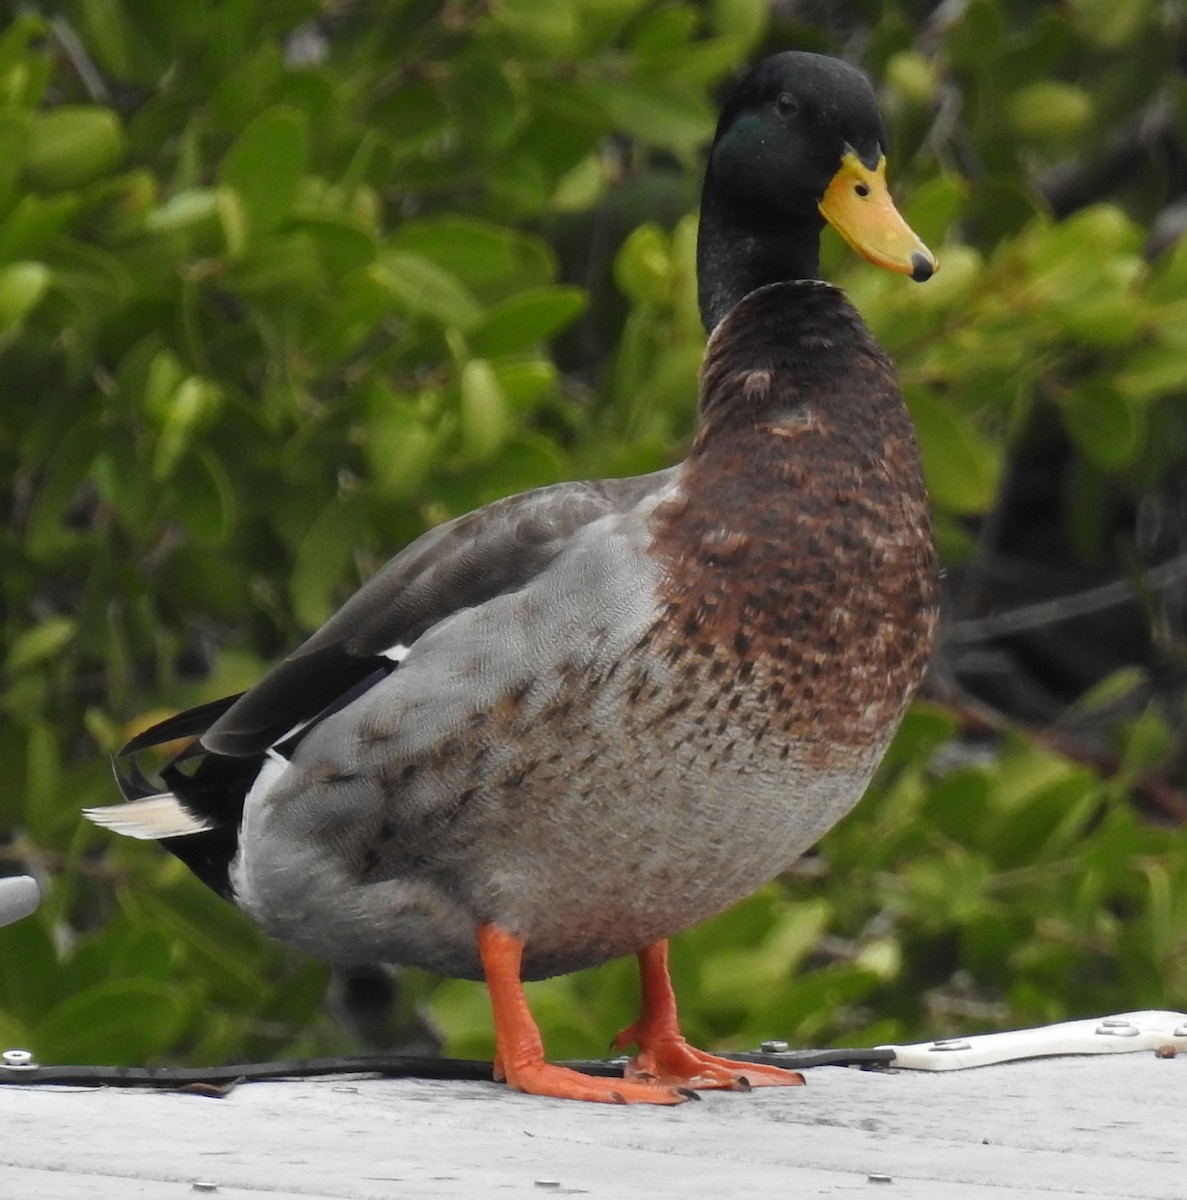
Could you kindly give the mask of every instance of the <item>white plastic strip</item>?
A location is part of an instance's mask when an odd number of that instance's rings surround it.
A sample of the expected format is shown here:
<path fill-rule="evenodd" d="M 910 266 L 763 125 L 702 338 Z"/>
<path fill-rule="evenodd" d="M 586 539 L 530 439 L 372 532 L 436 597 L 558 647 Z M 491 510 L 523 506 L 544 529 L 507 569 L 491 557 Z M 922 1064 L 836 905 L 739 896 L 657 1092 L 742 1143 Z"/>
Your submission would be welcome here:
<path fill-rule="evenodd" d="M 894 1051 L 896 1068 L 939 1071 L 968 1068 L 1041 1057 L 1159 1050 L 1165 1047 L 1176 1052 L 1187 1052 L 1187 1013 L 1148 1010 L 1062 1023 L 1034 1028 L 946 1039 L 920 1044 L 879 1046 Z"/>

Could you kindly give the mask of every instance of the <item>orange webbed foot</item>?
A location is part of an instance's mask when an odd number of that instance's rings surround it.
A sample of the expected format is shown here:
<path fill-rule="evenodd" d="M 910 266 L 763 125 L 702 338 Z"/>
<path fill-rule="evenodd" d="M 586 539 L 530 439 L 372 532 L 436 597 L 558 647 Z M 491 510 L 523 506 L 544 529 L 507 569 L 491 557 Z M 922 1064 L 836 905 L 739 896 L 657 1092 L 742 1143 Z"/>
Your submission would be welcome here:
<path fill-rule="evenodd" d="M 639 952 L 642 986 L 641 1016 L 613 1041 L 618 1050 L 635 1043 L 639 1050 L 620 1079 L 590 1076 L 545 1061 L 540 1034 L 527 1005 L 521 981 L 523 941 L 497 926 L 487 924 L 478 928 L 478 945 L 491 998 L 497 1048 L 493 1075 L 518 1091 L 534 1095 L 599 1103 L 673 1105 L 697 1098 L 694 1089 L 726 1089 L 747 1091 L 756 1086 L 795 1086 L 805 1082 L 799 1073 L 759 1064 L 740 1064 L 693 1048 L 679 1033 L 675 1004 L 668 973 L 666 942 L 653 943 Z"/>
<path fill-rule="evenodd" d="M 748 1091 L 754 1087 L 804 1085 L 801 1073 L 762 1064 L 739 1063 L 693 1048 L 679 1033 L 675 1004 L 668 971 L 666 942 L 646 946 L 639 954 L 643 998 L 641 1018 L 616 1037 L 612 1045 L 618 1051 L 637 1044 L 638 1052 L 625 1069 L 625 1078 L 646 1080 L 661 1086 L 697 1089 L 724 1089 Z"/>
<path fill-rule="evenodd" d="M 606 1103 L 672 1105 L 699 1098 L 688 1089 L 635 1079 L 616 1079 L 591 1076 L 546 1062 L 538 1029 L 531 1016 L 521 984 L 522 941 L 494 925 L 485 925 L 478 929 L 478 941 L 491 998 L 497 1048 L 494 1066 L 495 1079 L 504 1079 L 511 1088 L 532 1095 Z"/>
<path fill-rule="evenodd" d="M 783 1086 L 801 1086 L 805 1081 L 801 1073 L 762 1064 L 740 1063 L 696 1049 L 681 1037 L 647 1040 L 625 1069 L 625 1077 L 629 1079 L 645 1079 L 662 1086 L 696 1089 L 723 1089 L 747 1091 L 754 1087 Z M 634 1027 L 615 1038 L 615 1048 L 622 1049 L 636 1041 Z"/>
<path fill-rule="evenodd" d="M 529 1094 L 556 1098 L 620 1104 L 675 1105 L 700 1098 L 686 1087 L 668 1086 L 659 1081 L 626 1078 L 620 1079 L 588 1076 L 580 1072 L 545 1062 L 541 1059 L 517 1064 L 506 1072 L 506 1081 L 512 1088 Z"/>

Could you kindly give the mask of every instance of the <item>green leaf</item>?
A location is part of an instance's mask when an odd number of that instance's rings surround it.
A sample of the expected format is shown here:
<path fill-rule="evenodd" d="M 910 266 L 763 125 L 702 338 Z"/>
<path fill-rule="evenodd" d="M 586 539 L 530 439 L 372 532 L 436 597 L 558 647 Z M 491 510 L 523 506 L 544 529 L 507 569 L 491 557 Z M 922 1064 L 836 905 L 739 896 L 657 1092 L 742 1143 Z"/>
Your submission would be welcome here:
<path fill-rule="evenodd" d="M 40 56 L 36 56 L 36 51 L 42 49 L 51 35 L 51 25 L 44 16 L 26 10 L 9 19 L 6 27 L 0 30 L 0 97 L 6 105 L 26 104 L 31 108 L 40 103 L 42 95 L 28 93 L 28 76 L 33 73 L 31 69 Z"/>
<path fill-rule="evenodd" d="M 427 258 L 400 251 L 389 251 L 381 254 L 369 271 L 369 276 L 387 290 L 399 304 L 411 313 L 433 317 L 444 325 L 465 330 L 477 324 L 482 315 L 481 307 L 470 291 L 451 274 Z"/>
<path fill-rule="evenodd" d="M 97 55 L 106 68 L 126 77 L 133 71 L 133 23 L 120 0 L 93 0 L 79 8 L 79 16 Z"/>
<path fill-rule="evenodd" d="M 538 238 L 486 222 L 463 217 L 453 217 L 409 222 L 397 231 L 390 242 L 393 250 L 418 256 L 429 260 L 473 290 L 480 297 L 493 299 L 513 291 L 552 283 L 556 268 L 554 255 L 548 245 Z"/>
<path fill-rule="evenodd" d="M 307 238 L 328 274 L 340 275 L 364 267 L 374 259 L 377 249 L 376 238 L 353 221 L 335 217 L 320 216 L 295 218 L 293 224 L 294 230 Z"/>
<path fill-rule="evenodd" d="M 286 106 L 277 106 L 266 110 L 250 122 L 228 150 L 221 164 L 218 177 L 221 184 L 234 190 L 242 206 L 248 240 L 280 224 L 291 213 L 297 197 L 299 183 L 306 170 L 309 136 L 308 119 L 302 111 Z"/>
<path fill-rule="evenodd" d="M 16 674 L 58 654 L 74 637 L 77 631 L 77 622 L 67 617 L 51 617 L 23 632 L 12 642 L 6 658 L 5 669 L 12 674 Z"/>
<path fill-rule="evenodd" d="M 732 40 L 739 51 L 748 50 L 759 42 L 770 19 L 770 7 L 766 0 L 712 0 L 710 11 L 713 26 L 720 33 L 726 35 Z"/>
<path fill-rule="evenodd" d="M 1077 698 L 1074 712 L 1086 714 L 1102 714 L 1143 693 L 1150 685 L 1149 675 L 1145 669 L 1137 667 L 1124 667 L 1105 676 Z"/>
<path fill-rule="evenodd" d="M 670 89 L 644 82 L 616 82 L 610 85 L 591 81 L 583 87 L 591 100 L 605 109 L 616 126 L 647 144 L 669 150 L 685 161 L 693 162 L 712 137 L 715 124 L 715 113 L 703 96 L 692 94 L 681 88 Z"/>
<path fill-rule="evenodd" d="M 1044 80 L 1031 83 L 1015 91 L 1010 98 L 1007 110 L 1012 129 L 1021 137 L 1042 140 L 1068 140 L 1078 135 L 1092 118 L 1092 100 L 1082 88 L 1054 80 Z"/>
<path fill-rule="evenodd" d="M 1116 373 L 1114 382 L 1121 395 L 1131 401 L 1148 403 L 1160 398 L 1180 394 L 1183 386 L 1183 349 L 1173 345 L 1141 346 L 1127 356 L 1125 367 Z"/>
<path fill-rule="evenodd" d="M 270 300 L 275 303 L 288 305 L 304 299 L 324 296 L 327 284 L 322 258 L 309 230 L 275 233 L 254 239 L 249 247 L 244 236 L 241 240 L 238 259 L 226 272 L 225 281 L 228 288 L 257 302 Z"/>
<path fill-rule="evenodd" d="M 50 284 L 52 276 L 49 269 L 41 262 L 16 262 L 0 268 L 0 330 L 16 325 L 41 302 Z"/>
<path fill-rule="evenodd" d="M 366 535 L 366 512 L 357 497 L 343 496 L 335 499 L 322 511 L 302 541 L 298 550 L 289 589 L 296 617 L 307 628 L 313 629 L 324 623 L 344 597 L 344 576 L 356 550 Z"/>
<path fill-rule="evenodd" d="M 553 286 L 519 292 L 491 308 L 482 321 L 470 334 L 470 345 L 477 354 L 490 357 L 517 353 L 535 348 L 555 333 L 569 325 L 586 308 L 587 296 L 583 289 L 570 286 Z"/>
<path fill-rule="evenodd" d="M 116 115 L 106 108 L 64 105 L 35 115 L 30 126 L 24 164 L 25 174 L 32 188 L 45 191 L 63 191 L 86 184 L 114 167 L 124 154 L 124 134 Z"/>
<path fill-rule="evenodd" d="M 44 719 L 35 718 L 28 728 L 26 744 L 24 791 L 25 825 L 33 837 L 40 839 L 43 844 L 55 845 L 62 829 L 63 821 L 63 805 L 70 803 L 71 799 L 61 786 L 65 764 L 63 758 L 61 738 L 54 726 Z M 73 826 L 77 823 L 77 818 L 72 816 L 69 823 Z"/>
<path fill-rule="evenodd" d="M 626 296 L 637 303 L 661 302 L 667 298 L 672 276 L 672 265 L 669 240 L 662 230 L 654 224 L 646 224 L 634 230 L 622 245 L 614 264 L 615 280 Z"/>
<path fill-rule="evenodd" d="M 26 195 L 19 200 L 0 227 L 0 258 L 7 259 L 21 258 L 32 259 L 41 257 L 55 242 L 59 235 L 73 223 L 82 207 L 79 197 L 72 193 L 50 196 Z"/>
<path fill-rule="evenodd" d="M 893 55 L 889 60 L 886 67 L 887 80 L 894 89 L 910 103 L 918 105 L 926 105 L 932 102 L 939 84 L 938 72 L 928 57 L 915 51 L 902 51 Z"/>
<path fill-rule="evenodd" d="M 216 218 L 218 211 L 218 193 L 216 189 L 206 188 L 193 188 L 180 192 L 158 207 L 145 218 L 145 228 L 155 232 L 173 232 L 208 224 Z"/>
<path fill-rule="evenodd" d="M 1131 722 L 1127 730 L 1123 754 L 1122 771 L 1131 779 L 1163 766 L 1174 749 L 1175 741 L 1165 719 L 1155 706 L 1151 706 Z"/>
<path fill-rule="evenodd" d="M 461 429 L 463 450 L 468 460 L 481 461 L 492 456 L 509 433 L 511 426 L 507 409 L 506 398 L 490 363 L 484 360 L 475 359 L 467 363 L 463 369 L 460 383 Z"/>
<path fill-rule="evenodd" d="M 976 514 L 988 510 L 996 493 L 999 465 L 993 445 L 976 432 L 968 421 L 921 389 L 912 388 L 907 391 L 908 404 L 918 437 L 928 491 L 934 503 L 953 512 Z"/>
<path fill-rule="evenodd" d="M 675 46 L 683 50 L 692 41 L 699 23 L 699 16 L 690 4 L 661 4 L 650 6 L 632 26 L 630 41 L 630 49 L 633 55 L 644 57 L 666 53 L 670 55 Z"/>
<path fill-rule="evenodd" d="M 31 119 L 27 113 L 15 111 L 0 111 L 0 213 L 7 211 L 13 195 L 19 185 L 29 134 Z"/>
<path fill-rule="evenodd" d="M 514 358 L 498 360 L 493 366 L 498 383 L 516 413 L 529 413 L 549 392 L 556 390 L 558 380 L 558 370 L 552 362 L 541 359 Z"/>
<path fill-rule="evenodd" d="M 650 6 L 647 0 L 577 0 L 583 36 L 584 45 L 591 48 L 614 42 L 633 18 L 642 10 Z"/>
<path fill-rule="evenodd" d="M 199 431 L 213 420 L 221 405 L 222 392 L 219 386 L 211 380 L 191 376 L 182 380 L 169 397 L 152 462 L 152 473 L 155 480 L 163 480 L 169 477 Z"/>
<path fill-rule="evenodd" d="M 31 1028 L 61 995 L 61 981 L 57 955 L 42 914 L 37 913 L 0 929 L 0 1011 L 4 1011 Z"/>
<path fill-rule="evenodd" d="M 448 126 L 450 110 L 439 88 L 426 82 L 410 82 L 379 103 L 375 111 L 386 141 L 396 148 L 395 153 L 401 160 L 419 152 L 434 139 L 441 137 Z"/>
<path fill-rule="evenodd" d="M 1072 19 L 1086 36 L 1111 49 L 1116 49 L 1133 39 L 1138 33 L 1149 16 L 1150 0 L 1070 0 L 1068 7 Z"/>
<path fill-rule="evenodd" d="M 49 562 L 60 549 L 78 538 L 66 525 L 67 512 L 87 476 L 97 452 L 98 432 L 91 421 L 82 420 L 67 430 L 62 431 L 44 469 L 28 522 L 26 548 L 32 559 Z"/>
<path fill-rule="evenodd" d="M 459 144 L 463 152 L 489 164 L 488 169 L 498 170 L 506 160 L 500 154 L 509 148 L 523 122 L 524 104 L 520 93 L 512 84 L 504 63 L 498 58 L 474 57 L 460 64 L 453 80 L 453 89 L 460 100 L 456 116 Z M 483 97 L 480 105 L 469 101 L 474 95 Z M 547 12 L 546 6 L 537 6 L 540 11 Z"/>
<path fill-rule="evenodd" d="M 265 984 L 260 972 L 273 962 L 279 952 L 245 916 L 190 876 L 180 864 L 169 861 L 160 868 L 151 888 L 121 897 L 131 917 L 139 923 L 164 930 L 173 942 L 176 965 L 195 971 L 216 1000 L 251 1011 L 258 1007 Z"/>
<path fill-rule="evenodd" d="M 393 398 L 384 407 L 383 411 L 374 415 L 367 426 L 364 446 L 372 477 L 376 487 L 384 497 L 403 498 L 414 495 L 422 486 L 433 464 L 436 437 L 410 405 L 398 402 Z"/>
<path fill-rule="evenodd" d="M 199 544 L 215 546 L 225 542 L 234 522 L 236 501 L 234 485 L 221 462 L 206 450 L 188 455 L 173 481 L 176 499 L 176 509 L 188 534 Z"/>
<path fill-rule="evenodd" d="M 40 1057 L 47 1062 L 89 1064 L 138 1065 L 166 1053 L 195 1014 L 195 1005 L 182 995 L 176 984 L 146 978 L 107 981 L 64 999 L 35 1023 L 33 1033 Z"/>
<path fill-rule="evenodd" d="M 929 180 L 913 192 L 904 208 L 904 212 L 911 226 L 924 242 L 934 250 L 944 240 L 953 224 L 963 216 L 967 209 L 970 189 L 965 179 L 949 174 L 942 174 Z"/>
<path fill-rule="evenodd" d="M 1086 381 L 1066 397 L 1061 407 L 1065 427 L 1086 455 L 1104 469 L 1114 469 L 1131 461 L 1139 447 L 1143 426 L 1140 413 L 1135 406 L 1128 402 L 1110 380 L 1098 378 Z"/>
<path fill-rule="evenodd" d="M 541 435 L 521 431 L 512 433 L 500 445 L 497 453 L 480 464 L 466 463 L 464 471 L 448 480 L 448 494 L 452 503 L 462 510 L 473 509 L 511 494 L 549 485 L 572 477 L 572 466 L 555 443 Z"/>
<path fill-rule="evenodd" d="M 522 53 L 546 56 L 551 59 L 563 57 L 576 38 L 578 30 L 578 19 L 573 0 L 551 0 L 543 5 L 536 0 L 494 0 L 490 7 L 492 20 L 509 35 L 516 50 Z"/>

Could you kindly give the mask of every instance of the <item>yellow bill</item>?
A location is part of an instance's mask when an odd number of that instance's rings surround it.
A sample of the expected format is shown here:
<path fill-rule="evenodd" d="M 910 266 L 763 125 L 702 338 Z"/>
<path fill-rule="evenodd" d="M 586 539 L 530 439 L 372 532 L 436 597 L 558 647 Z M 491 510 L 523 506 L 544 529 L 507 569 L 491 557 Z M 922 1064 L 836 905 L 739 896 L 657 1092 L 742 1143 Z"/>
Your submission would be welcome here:
<path fill-rule="evenodd" d="M 820 212 L 856 252 L 875 265 L 909 275 L 918 283 L 929 279 L 939 268 L 938 261 L 907 224 L 891 200 L 885 177 L 886 159 L 881 157 L 875 169 L 868 168 L 853 150 L 847 150 L 819 205 Z"/>

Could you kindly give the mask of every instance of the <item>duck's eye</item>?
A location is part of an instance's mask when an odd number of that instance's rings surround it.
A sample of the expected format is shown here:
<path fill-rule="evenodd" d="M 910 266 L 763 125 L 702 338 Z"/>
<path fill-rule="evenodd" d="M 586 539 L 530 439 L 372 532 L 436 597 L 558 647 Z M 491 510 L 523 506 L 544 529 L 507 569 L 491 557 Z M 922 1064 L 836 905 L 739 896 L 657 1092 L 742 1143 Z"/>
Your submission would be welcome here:
<path fill-rule="evenodd" d="M 777 97 L 776 104 L 776 108 L 780 116 L 785 117 L 791 116 L 798 111 L 799 105 L 795 97 L 788 93 L 782 93 Z"/>
<path fill-rule="evenodd" d="M 865 198 L 870 194 L 870 188 L 864 183 L 858 183 L 855 187 L 855 191 L 858 197 Z"/>

